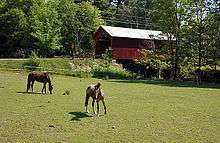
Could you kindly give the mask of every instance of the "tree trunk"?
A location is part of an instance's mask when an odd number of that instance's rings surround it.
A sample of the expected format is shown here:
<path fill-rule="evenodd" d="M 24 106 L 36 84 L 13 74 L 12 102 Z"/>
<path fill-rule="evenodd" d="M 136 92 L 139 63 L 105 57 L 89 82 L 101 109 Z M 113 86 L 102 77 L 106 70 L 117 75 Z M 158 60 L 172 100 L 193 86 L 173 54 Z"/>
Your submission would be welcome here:
<path fill-rule="evenodd" d="M 158 71 L 158 78 L 161 79 L 161 68 L 159 68 Z"/>

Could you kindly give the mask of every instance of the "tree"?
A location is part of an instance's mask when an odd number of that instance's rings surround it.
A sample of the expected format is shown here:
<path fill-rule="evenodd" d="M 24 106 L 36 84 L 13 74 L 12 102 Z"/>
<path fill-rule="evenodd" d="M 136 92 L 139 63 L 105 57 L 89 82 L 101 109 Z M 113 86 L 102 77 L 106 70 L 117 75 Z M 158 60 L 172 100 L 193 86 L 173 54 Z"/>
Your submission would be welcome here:
<path fill-rule="evenodd" d="M 135 61 L 138 63 L 142 65 L 146 68 L 146 70 L 152 69 L 156 69 L 157 71 L 157 77 L 160 78 L 161 78 L 161 76 L 162 70 L 167 69 L 171 67 L 170 62 L 170 55 L 166 52 L 162 50 L 164 49 L 157 49 L 153 50 L 142 50 L 143 57 L 139 60 Z"/>
<path fill-rule="evenodd" d="M 85 3 L 81 3 L 79 6 L 79 10 L 77 14 L 77 23 L 75 27 L 75 33 L 76 41 L 76 45 L 81 48 L 82 51 L 77 51 L 79 52 L 86 51 L 90 51 L 93 49 L 91 49 L 93 42 L 92 36 L 95 31 L 98 27 L 104 23 L 105 22 L 101 19 L 101 15 L 99 10 L 95 7 L 90 4 L 91 3 L 86 2 Z M 81 46 L 82 43 L 82 48 Z"/>
<path fill-rule="evenodd" d="M 173 55 L 172 62 L 174 65 L 174 78 L 176 79 L 178 76 L 179 71 L 179 67 L 181 51 L 181 42 L 182 38 L 181 36 L 182 22 L 184 11 L 183 6 L 185 1 L 183 0 L 170 0 L 166 1 L 160 0 L 153 1 L 152 17 L 154 22 L 158 25 L 159 25 L 160 29 L 161 30 L 168 35 L 174 35 L 174 36 L 176 40 L 175 46 L 172 46 L 172 36 L 169 37 L 170 41 L 171 49 L 175 49 L 172 51 L 174 51 Z"/>
<path fill-rule="evenodd" d="M 0 54 L 4 54 L 0 56 L 15 56 L 16 52 L 20 51 L 21 50 L 27 50 L 30 44 L 30 32 L 28 28 L 29 26 L 29 19 L 30 9 L 27 7 L 32 5 L 32 1 L 30 0 L 22 0 L 18 1 L 14 0 L 9 0 L 11 1 L 1 1 L 0 4 L 0 32 L 0 40 L 1 50 Z"/>
<path fill-rule="evenodd" d="M 31 26 L 32 30 L 33 30 L 31 34 L 36 40 L 36 44 L 38 48 L 37 50 L 38 54 L 39 54 L 44 57 L 50 56 L 52 52 L 52 50 L 58 49 L 61 47 L 60 43 L 61 37 L 60 32 L 61 22 L 58 18 L 58 12 L 56 11 L 58 2 L 53 0 L 50 0 L 46 1 L 43 0 L 39 1 L 35 1 L 31 11 Z"/>
<path fill-rule="evenodd" d="M 78 5 L 76 4 L 71 0 L 60 0 L 60 5 L 57 10 L 59 15 L 59 19 L 62 21 L 61 30 L 61 36 L 64 38 L 61 41 L 62 44 L 64 49 L 62 50 L 67 54 L 69 54 L 74 55 L 76 52 L 74 48 L 75 42 L 75 37 L 74 30 L 76 23 L 76 16 L 78 9 Z"/>
<path fill-rule="evenodd" d="M 219 54 L 217 46 L 219 41 L 219 36 L 218 38 L 219 30 L 218 31 L 219 25 L 218 20 L 219 12 L 215 9 L 219 9 L 219 3 L 215 0 L 168 0 L 170 1 L 155 0 L 153 4 L 152 15 L 154 22 L 158 24 L 161 28 L 164 33 L 172 33 L 176 37 L 175 52 L 173 57 L 173 61 L 176 70 L 177 65 L 188 66 L 194 70 L 197 68 L 197 73 L 199 78 L 201 78 L 201 67 L 210 64 L 210 61 L 215 61 L 217 66 L 217 59 Z"/>
<path fill-rule="evenodd" d="M 196 17 L 194 21 L 195 23 L 195 27 L 193 27 L 197 30 L 195 32 L 197 33 L 196 38 L 198 40 L 197 44 L 198 52 L 198 73 L 199 81 L 201 81 L 201 74 L 202 60 L 202 56 L 204 49 L 203 50 L 204 44 L 203 46 L 204 40 L 204 20 L 206 12 L 206 5 L 205 0 L 197 0 L 194 2 L 195 6 L 194 7 L 196 8 L 195 13 L 196 11 L 195 15 Z"/>
<path fill-rule="evenodd" d="M 204 26 L 206 30 L 205 33 L 206 34 L 207 46 L 208 51 L 206 55 L 205 56 L 209 64 L 214 65 L 214 69 L 217 70 L 217 68 L 220 52 L 220 16 L 220 2 L 216 0 L 211 0 L 213 1 L 209 1 L 208 6 L 208 13 L 204 21 L 205 21 L 205 25 Z"/>
<path fill-rule="evenodd" d="M 103 24 L 103 20 L 101 19 L 101 15 L 99 10 L 95 7 L 90 4 L 92 3 L 87 2 L 83 2 L 78 4 L 72 3 L 67 0 L 62 0 L 62 5 L 59 9 L 59 15 L 63 22 L 62 27 L 62 34 L 63 34 L 65 38 L 63 42 L 64 43 L 66 43 L 67 47 L 71 47 L 73 56 L 89 51 L 91 52 L 92 50 L 91 48 L 93 43 L 92 36 L 95 30 L 102 24 Z"/>
<path fill-rule="evenodd" d="M 149 8 L 152 1 L 153 0 L 136 0 L 126 1 L 122 0 L 124 1 L 113 1 L 111 7 L 108 12 L 104 11 L 103 18 L 107 21 L 105 22 L 109 25 L 124 27 L 135 28 L 148 29 L 152 29 L 152 25 L 150 24 L 151 22 L 149 16 Z"/>

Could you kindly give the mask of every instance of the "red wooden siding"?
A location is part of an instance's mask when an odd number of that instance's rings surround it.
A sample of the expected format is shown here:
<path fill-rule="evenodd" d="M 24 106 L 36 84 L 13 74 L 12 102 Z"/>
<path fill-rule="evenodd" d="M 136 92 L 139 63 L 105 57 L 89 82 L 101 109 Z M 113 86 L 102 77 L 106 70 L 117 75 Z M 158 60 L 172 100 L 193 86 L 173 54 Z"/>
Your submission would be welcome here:
<path fill-rule="evenodd" d="M 112 51 L 112 58 L 115 59 L 140 59 L 142 56 L 140 49 L 136 48 L 113 48 Z"/>
<path fill-rule="evenodd" d="M 123 38 L 115 37 L 113 38 L 112 39 L 112 48 L 138 48 L 139 40 L 135 39 Z"/>

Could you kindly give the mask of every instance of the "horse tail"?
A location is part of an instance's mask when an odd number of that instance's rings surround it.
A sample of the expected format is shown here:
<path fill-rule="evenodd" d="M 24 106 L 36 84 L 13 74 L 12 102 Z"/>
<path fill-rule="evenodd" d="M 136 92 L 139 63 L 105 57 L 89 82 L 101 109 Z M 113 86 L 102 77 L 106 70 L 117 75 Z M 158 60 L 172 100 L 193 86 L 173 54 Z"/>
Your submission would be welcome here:
<path fill-rule="evenodd" d="M 27 93 L 30 88 L 31 76 L 31 74 L 28 75 L 27 84 L 27 89 L 26 91 Z"/>

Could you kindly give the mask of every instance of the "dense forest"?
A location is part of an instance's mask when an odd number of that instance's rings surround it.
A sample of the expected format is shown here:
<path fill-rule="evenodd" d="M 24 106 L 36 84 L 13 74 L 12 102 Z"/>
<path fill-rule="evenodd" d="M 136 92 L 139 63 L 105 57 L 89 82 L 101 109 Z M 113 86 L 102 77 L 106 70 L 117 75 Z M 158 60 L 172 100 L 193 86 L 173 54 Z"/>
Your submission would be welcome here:
<path fill-rule="evenodd" d="M 168 68 L 171 64 L 177 73 L 180 66 L 185 67 L 188 72 L 192 67 L 200 70 L 204 67 L 216 70 L 218 69 L 220 53 L 220 0 L 129 0 L 0 0 L 0 57 L 27 57 L 33 52 L 42 57 L 52 57 L 56 55 L 83 56 L 88 56 L 94 54 L 94 47 L 93 34 L 100 25 L 105 25 L 154 30 L 160 30 L 166 33 L 170 33 L 175 36 L 176 42 L 165 46 L 158 51 L 152 52 L 146 51 L 145 58 L 139 63 L 155 66 L 161 68 Z M 184 68 L 182 68 L 182 73 L 184 73 Z"/>

